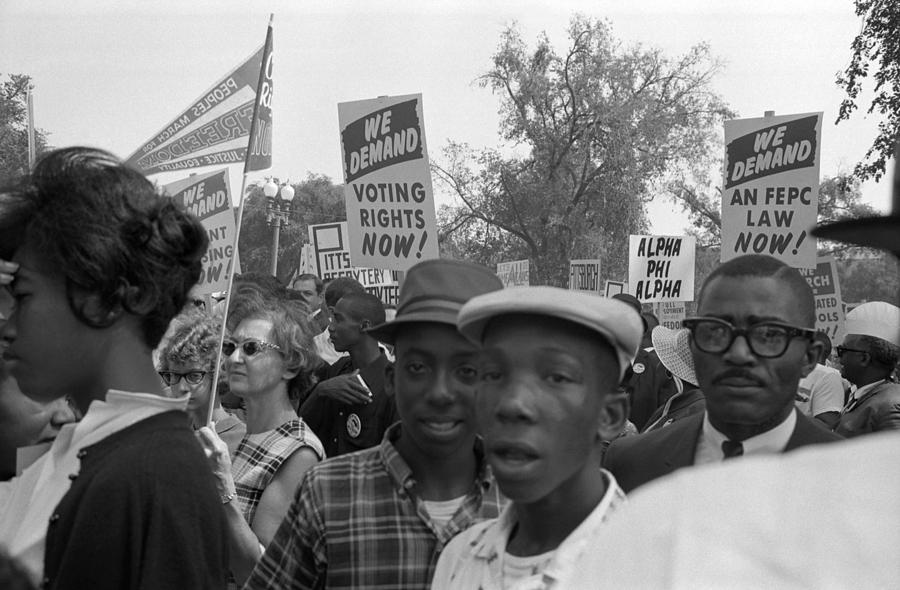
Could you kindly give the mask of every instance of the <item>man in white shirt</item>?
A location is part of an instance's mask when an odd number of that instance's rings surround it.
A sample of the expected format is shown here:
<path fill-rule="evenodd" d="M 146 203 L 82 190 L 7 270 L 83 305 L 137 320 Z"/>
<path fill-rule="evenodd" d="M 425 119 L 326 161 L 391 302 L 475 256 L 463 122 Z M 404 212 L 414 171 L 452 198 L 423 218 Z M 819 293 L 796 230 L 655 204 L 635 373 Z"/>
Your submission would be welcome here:
<path fill-rule="evenodd" d="M 590 537 L 624 498 L 612 475 L 598 467 L 601 442 L 615 437 L 623 428 L 628 410 L 625 394 L 615 390 L 639 347 L 642 331 L 641 316 L 621 301 L 549 287 L 528 287 L 502 290 L 475 297 L 461 309 L 457 323 L 462 334 L 475 343 L 484 345 L 478 371 L 481 381 L 477 388 L 476 413 L 492 470 L 501 490 L 512 502 L 497 519 L 474 525 L 451 540 L 439 560 L 431 588 L 531 589 L 552 587 L 567 574 L 572 561 L 582 554 Z"/>
<path fill-rule="evenodd" d="M 626 492 L 683 467 L 721 461 L 733 456 L 785 452 L 804 445 L 836 441 L 840 438 L 797 411 L 794 402 L 800 378 L 808 374 L 815 365 L 822 346 L 813 340 L 815 319 L 814 299 L 810 287 L 796 270 L 769 256 L 749 255 L 733 259 L 721 265 L 707 277 L 698 300 L 698 317 L 685 320 L 684 325 L 692 331 L 690 344 L 700 388 L 706 397 L 706 412 L 686 418 L 660 430 L 613 441 L 606 453 L 603 465 L 612 472 Z"/>
<path fill-rule="evenodd" d="M 830 340 L 827 335 L 821 332 L 816 332 L 815 339 L 823 345 L 823 349 L 815 366 L 809 374 L 800 380 L 795 400 L 795 404 L 800 412 L 823 423 L 830 431 L 837 424 L 844 401 L 844 382 L 839 371 L 825 364 L 826 360 L 830 357 L 832 348 Z"/>

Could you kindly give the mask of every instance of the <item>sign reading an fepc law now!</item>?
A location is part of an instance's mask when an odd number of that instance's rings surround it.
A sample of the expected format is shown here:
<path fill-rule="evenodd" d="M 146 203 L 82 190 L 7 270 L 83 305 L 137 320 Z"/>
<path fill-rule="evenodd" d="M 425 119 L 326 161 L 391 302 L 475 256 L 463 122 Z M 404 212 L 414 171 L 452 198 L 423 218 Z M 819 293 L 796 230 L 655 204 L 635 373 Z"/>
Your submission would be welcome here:
<path fill-rule="evenodd" d="M 352 265 L 347 240 L 348 231 L 346 222 L 310 225 L 308 229 L 311 248 L 314 253 L 315 265 L 314 273 L 325 281 L 340 277 L 350 277 L 361 283 L 367 292 L 377 296 L 386 305 L 397 306 L 399 292 L 399 285 L 397 273 L 384 269 L 357 267 Z"/>
<path fill-rule="evenodd" d="M 767 254 L 798 268 L 813 268 L 816 257 L 816 240 L 808 235 L 817 218 L 822 113 L 803 114 L 725 121 L 726 160 L 722 206 L 722 262 L 746 254 Z"/>
<path fill-rule="evenodd" d="M 209 237 L 208 249 L 202 261 L 203 269 L 195 293 L 201 295 L 226 290 L 228 281 L 228 275 L 234 256 L 233 247 L 236 225 L 229 188 L 228 168 L 192 177 L 163 186 L 163 190 L 200 219 Z"/>
<path fill-rule="evenodd" d="M 424 132 L 421 94 L 342 103 L 338 105 L 341 142 L 343 161 L 350 258 L 355 266 L 386 268 L 403 271 L 423 260 L 438 257 L 438 249 L 434 198 Z"/>

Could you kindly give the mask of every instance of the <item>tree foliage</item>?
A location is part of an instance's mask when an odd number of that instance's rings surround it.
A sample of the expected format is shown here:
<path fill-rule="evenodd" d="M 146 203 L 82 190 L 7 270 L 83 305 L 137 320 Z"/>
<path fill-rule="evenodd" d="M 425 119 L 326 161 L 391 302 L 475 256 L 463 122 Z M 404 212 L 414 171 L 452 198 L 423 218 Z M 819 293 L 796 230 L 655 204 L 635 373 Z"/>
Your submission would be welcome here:
<path fill-rule="evenodd" d="M 346 216 L 342 185 L 334 185 L 328 176 L 320 174 L 309 174 L 304 181 L 291 184 L 295 191 L 289 215 L 290 225 L 281 229 L 278 253 L 278 278 L 285 282 L 295 274 L 300 263 L 302 246 L 308 242 L 308 225 L 344 221 Z M 273 231 L 266 220 L 266 198 L 262 189 L 263 182 L 248 186 L 239 246 L 239 253 L 242 272 L 255 272 L 268 273 L 270 269 L 272 235 Z"/>
<path fill-rule="evenodd" d="M 682 164 L 708 151 L 713 131 L 729 112 L 722 99 L 710 90 L 710 80 L 719 67 L 704 44 L 673 60 L 660 51 L 639 46 L 625 47 L 614 37 L 607 22 L 575 16 L 568 29 L 569 46 L 559 54 L 543 33 L 532 48 L 527 47 L 514 23 L 504 31 L 490 69 L 478 81 L 500 97 L 500 134 L 505 146 L 478 150 L 452 141 L 443 151 L 443 160 L 433 166 L 435 175 L 462 203 L 440 211 L 444 252 L 461 255 L 489 265 L 503 259 L 529 258 L 532 262 L 532 283 L 565 285 L 570 258 L 601 258 L 609 276 L 624 275 L 627 264 L 628 235 L 647 230 L 644 202 L 652 197 L 647 187 L 668 167 Z"/>
<path fill-rule="evenodd" d="M 29 171 L 26 92 L 31 83 L 31 79 L 28 75 L 18 74 L 9 74 L 0 84 L 0 186 L 5 185 L 15 178 L 23 175 Z M 36 155 L 43 153 L 47 147 L 47 133 L 41 129 L 35 128 Z"/>
<path fill-rule="evenodd" d="M 871 73 L 874 83 L 874 96 L 867 110 L 867 114 L 875 114 L 881 118 L 877 135 L 862 161 L 855 166 L 853 174 L 862 181 L 871 177 L 878 180 L 884 175 L 887 161 L 892 155 L 900 135 L 900 4 L 895 0 L 854 0 L 856 15 L 862 18 L 862 28 L 851 44 L 852 55 L 850 63 L 844 71 L 838 74 L 836 82 L 846 94 L 840 106 L 837 122 L 847 120 L 858 107 L 857 102 L 864 83 Z"/>

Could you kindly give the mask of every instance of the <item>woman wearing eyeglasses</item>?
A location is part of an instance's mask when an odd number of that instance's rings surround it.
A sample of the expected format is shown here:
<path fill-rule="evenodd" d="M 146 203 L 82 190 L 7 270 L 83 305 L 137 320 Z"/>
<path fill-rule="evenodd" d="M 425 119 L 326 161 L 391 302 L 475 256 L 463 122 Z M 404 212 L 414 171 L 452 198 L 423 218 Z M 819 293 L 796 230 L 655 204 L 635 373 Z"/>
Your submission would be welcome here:
<path fill-rule="evenodd" d="M 193 428 L 198 429 L 206 424 L 218 347 L 220 323 L 198 308 L 190 306 L 172 321 L 160 350 L 158 365 L 160 377 L 175 397 L 189 395 L 187 410 Z M 212 418 L 216 434 L 226 443 L 230 457 L 234 456 L 246 432 L 246 426 L 240 419 L 224 410 L 217 395 L 213 402 L 213 413 Z"/>
<path fill-rule="evenodd" d="M 322 443 L 296 414 L 295 401 L 300 394 L 309 389 L 313 370 L 321 363 L 314 346 L 305 308 L 302 304 L 250 291 L 238 295 L 227 317 L 231 335 L 223 344 L 224 367 L 230 390 L 244 401 L 247 431 L 233 458 L 229 459 L 224 443 L 207 427 L 200 429 L 201 438 L 214 464 L 230 529 L 230 570 L 239 585 L 246 579 L 264 549 L 272 539 L 289 506 L 296 488 L 306 470 L 324 458 Z"/>

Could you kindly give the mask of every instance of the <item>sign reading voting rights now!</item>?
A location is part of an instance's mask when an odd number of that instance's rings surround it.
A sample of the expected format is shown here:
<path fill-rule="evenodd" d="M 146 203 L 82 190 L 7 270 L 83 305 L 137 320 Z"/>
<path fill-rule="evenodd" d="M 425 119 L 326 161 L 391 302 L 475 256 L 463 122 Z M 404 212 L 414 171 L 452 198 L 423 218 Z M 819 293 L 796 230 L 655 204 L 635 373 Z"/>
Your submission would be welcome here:
<path fill-rule="evenodd" d="M 794 267 L 811 269 L 816 263 L 816 241 L 808 232 L 816 223 L 817 217 L 822 113 L 803 114 L 725 121 L 726 164 L 722 198 L 722 237 L 721 260 L 725 261 L 746 254 L 766 254 L 777 258 Z"/>
<path fill-rule="evenodd" d="M 342 103 L 338 105 L 345 186 L 345 196 L 350 257 L 355 266 L 386 268 L 403 271 L 423 260 L 439 257 L 433 192 L 424 132 L 421 94 Z"/>

